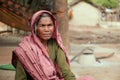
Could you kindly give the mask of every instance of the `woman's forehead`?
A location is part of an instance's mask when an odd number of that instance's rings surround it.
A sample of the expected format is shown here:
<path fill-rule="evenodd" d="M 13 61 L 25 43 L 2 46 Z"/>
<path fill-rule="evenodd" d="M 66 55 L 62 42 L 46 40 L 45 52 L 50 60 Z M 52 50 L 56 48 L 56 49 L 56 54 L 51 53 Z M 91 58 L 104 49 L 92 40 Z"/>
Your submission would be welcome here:
<path fill-rule="evenodd" d="M 52 21 L 51 17 L 43 17 L 38 21 Z"/>

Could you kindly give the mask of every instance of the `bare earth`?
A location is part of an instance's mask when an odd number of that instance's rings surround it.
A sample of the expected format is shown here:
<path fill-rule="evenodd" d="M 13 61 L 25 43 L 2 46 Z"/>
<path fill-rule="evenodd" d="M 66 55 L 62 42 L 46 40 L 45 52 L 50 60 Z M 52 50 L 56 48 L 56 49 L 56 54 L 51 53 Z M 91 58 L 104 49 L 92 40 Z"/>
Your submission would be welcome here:
<path fill-rule="evenodd" d="M 96 80 L 120 80 L 120 49 L 120 33 L 119 28 L 113 28 L 107 29 L 95 27 L 93 28 L 83 27 L 85 28 L 71 28 L 70 26 L 70 36 L 71 46 L 72 52 L 71 50 L 71 55 L 75 55 L 80 53 L 84 48 L 88 47 L 94 50 L 94 54 L 97 59 L 97 57 L 106 56 L 110 54 L 114 53 L 114 55 L 108 58 L 98 60 L 100 61 L 100 63 L 98 62 L 92 64 L 86 65 L 82 65 L 76 61 L 71 62 L 71 67 L 74 73 L 76 73 L 77 76 L 91 76 Z"/>
<path fill-rule="evenodd" d="M 109 58 L 101 59 L 99 60 L 100 62 L 101 63 L 97 62 L 95 64 L 85 65 L 83 65 L 74 60 L 74 61 L 71 62 L 71 67 L 72 71 L 76 74 L 77 77 L 84 76 L 91 76 L 96 80 L 120 80 L 120 45 L 120 29 L 113 28 L 107 29 L 95 27 L 93 28 L 84 27 L 78 28 L 77 29 L 72 27 L 72 29 L 70 26 L 70 40 L 71 52 L 69 54 L 69 58 L 71 59 L 76 55 L 80 53 L 84 48 L 89 47 L 94 50 L 94 53 L 95 57 L 105 56 L 110 54 L 113 53 L 115 54 Z M 13 36 L 12 37 L 10 36 L 5 38 L 3 37 L 4 36 L 0 37 L 0 65 L 2 64 L 6 64 L 10 63 L 11 59 L 11 52 L 16 46 L 20 39 Z M 0 70 L 0 80 L 14 80 L 14 78 L 15 72 L 13 71 Z M 8 39 L 8 41 L 5 41 L 5 39 Z"/>

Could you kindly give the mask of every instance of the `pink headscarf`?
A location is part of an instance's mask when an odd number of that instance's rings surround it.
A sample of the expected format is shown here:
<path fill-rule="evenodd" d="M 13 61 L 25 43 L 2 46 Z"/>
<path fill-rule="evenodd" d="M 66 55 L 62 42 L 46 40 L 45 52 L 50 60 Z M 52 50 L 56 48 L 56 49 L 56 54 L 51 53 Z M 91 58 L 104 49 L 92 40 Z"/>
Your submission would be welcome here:
<path fill-rule="evenodd" d="M 36 35 L 35 36 L 34 30 L 34 26 L 38 17 L 43 13 L 47 13 L 51 15 L 54 19 L 55 29 L 53 30 L 55 30 L 53 35 L 52 38 L 54 38 L 60 47 L 64 52 L 66 56 L 66 60 L 68 63 L 69 65 L 69 60 L 67 56 L 68 55 L 62 43 L 61 37 L 58 31 L 58 25 L 56 21 L 56 19 L 50 12 L 45 10 L 42 10 L 37 12 L 33 15 L 31 23 L 31 34 L 28 36 L 24 38 L 23 39 L 21 43 L 20 42 L 19 47 L 17 47 L 14 51 L 15 55 L 16 55 L 23 66 L 27 72 L 31 75 L 34 80 L 48 80 L 52 79 L 56 80 L 60 80 L 56 75 L 56 71 L 55 67 L 48 54 L 47 55 L 47 51 L 44 48 L 42 44 Z"/>

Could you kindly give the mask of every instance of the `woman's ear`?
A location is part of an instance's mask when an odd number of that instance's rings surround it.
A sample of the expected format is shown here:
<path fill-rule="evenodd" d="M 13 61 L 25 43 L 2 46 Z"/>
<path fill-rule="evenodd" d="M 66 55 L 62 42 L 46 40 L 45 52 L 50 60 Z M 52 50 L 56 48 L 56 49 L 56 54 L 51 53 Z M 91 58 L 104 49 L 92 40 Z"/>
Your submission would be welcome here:
<path fill-rule="evenodd" d="M 35 23 L 34 29 L 34 33 L 37 34 L 37 25 Z"/>

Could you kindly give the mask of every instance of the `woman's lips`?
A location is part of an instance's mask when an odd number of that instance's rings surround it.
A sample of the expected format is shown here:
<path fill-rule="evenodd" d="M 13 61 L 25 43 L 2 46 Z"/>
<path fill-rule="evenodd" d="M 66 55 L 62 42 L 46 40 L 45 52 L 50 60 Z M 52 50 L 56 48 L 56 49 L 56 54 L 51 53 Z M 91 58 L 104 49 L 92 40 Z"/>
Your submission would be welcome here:
<path fill-rule="evenodd" d="M 43 36 L 47 37 L 51 36 L 51 34 L 43 34 Z"/>

